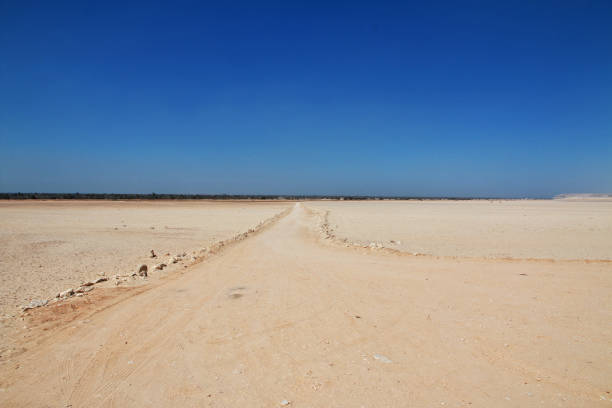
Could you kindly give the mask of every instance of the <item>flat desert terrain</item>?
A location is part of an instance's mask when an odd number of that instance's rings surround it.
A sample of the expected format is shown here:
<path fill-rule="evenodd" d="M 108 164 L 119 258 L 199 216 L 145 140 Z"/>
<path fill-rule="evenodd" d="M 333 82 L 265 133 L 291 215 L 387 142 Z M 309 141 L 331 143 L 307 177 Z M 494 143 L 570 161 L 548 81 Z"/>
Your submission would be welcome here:
<path fill-rule="evenodd" d="M 554 200 L 491 200 L 441 201 L 324 201 L 307 203 L 309 207 L 329 212 L 328 221 L 335 235 L 357 244 L 367 245 L 373 242 L 405 252 L 438 256 L 569 260 L 573 259 L 588 260 L 612 260 L 612 200 L 578 200 L 574 201 Z"/>
<path fill-rule="evenodd" d="M 96 284 L 94 291 L 76 295 L 6 318 L 5 333 L 12 343 L 0 356 L 0 407 L 176 407 L 612 407 L 612 320 L 611 203 L 539 201 L 467 202 L 315 202 L 299 203 L 86 203 L 61 211 L 71 203 L 8 203 L 0 207 L 3 257 L 3 285 L 15 279 L 37 285 L 46 269 L 27 259 L 35 242 L 60 241 L 68 243 L 42 245 L 37 259 L 44 260 L 47 248 L 67 248 L 54 258 L 56 276 L 82 269 L 79 251 L 94 253 L 96 245 L 105 249 L 81 277 L 87 279 L 105 269 L 111 275 L 115 262 L 99 264 L 109 257 L 126 260 L 120 268 L 130 270 L 147 259 L 148 251 L 180 252 L 235 233 L 282 213 L 259 229 L 195 261 L 172 269 L 162 277 L 134 278 L 138 285 Z"/>
<path fill-rule="evenodd" d="M 0 316 L 15 315 L 20 307 L 34 300 L 48 298 L 63 290 L 78 286 L 83 282 L 97 277 L 136 272 L 142 262 L 151 266 L 168 258 L 165 254 L 191 254 L 218 241 L 224 240 L 255 227 L 260 222 L 281 212 L 293 204 L 274 202 L 184 201 L 75 201 L 28 201 L 24 202 L 4 201 L 0 203 Z M 157 254 L 155 259 L 150 258 L 151 249 Z"/>

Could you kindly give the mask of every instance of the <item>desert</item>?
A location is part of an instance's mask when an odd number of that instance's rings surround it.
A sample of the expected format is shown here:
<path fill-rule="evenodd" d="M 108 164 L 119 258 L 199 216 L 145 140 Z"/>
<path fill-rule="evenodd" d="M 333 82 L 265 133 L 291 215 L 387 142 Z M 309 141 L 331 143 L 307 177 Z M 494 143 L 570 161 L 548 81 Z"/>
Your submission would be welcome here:
<path fill-rule="evenodd" d="M 282 211 L 290 205 L 279 202 L 164 202 L 144 201 L 138 202 L 70 201 L 20 202 L 0 201 L 0 306 L 0 314 L 5 316 L 33 300 L 45 298 L 93 278 L 134 272 L 142 262 L 151 266 L 165 261 L 176 254 L 189 254 L 190 259 L 196 251 L 254 228 L 260 223 Z M 157 255 L 151 259 L 151 249 Z"/>
<path fill-rule="evenodd" d="M 16 291 L 32 287 L 27 296 L 51 297 L 53 302 L 21 312 L 19 306 L 30 298 L 9 298 L 4 307 L 0 364 L 0 405 L 8 407 L 33 406 L 248 406 L 261 407 L 522 406 L 607 407 L 611 402 L 612 352 L 612 264 L 610 257 L 612 202 L 568 202 L 555 200 L 393 201 L 343 201 L 321 200 L 298 202 L 49 202 L 13 201 L 0 205 L 4 260 L 3 281 L 11 283 L 8 273 L 21 275 Z M 195 252 L 199 260 L 183 259 L 162 272 L 151 267 L 161 260 L 149 258 L 151 248 L 160 256 Z M 102 274 L 110 279 L 95 285 L 93 290 L 57 299 L 54 293 Z M 32 242 L 63 241 L 62 245 L 45 245 L 33 252 Z M 149 266 L 146 278 L 134 273 L 141 262 Z M 125 283 L 115 284 L 114 274 L 129 271 Z M 201 254 L 204 247 L 217 249 Z"/>
<path fill-rule="evenodd" d="M 186 2 L 67 1 L 3 1 L 0 11 L 0 408 L 141 408 L 145 407 L 350 408 L 612 408 L 612 1 L 516 2 L 512 1 Z"/>
<path fill-rule="evenodd" d="M 378 244 L 412 254 L 455 257 L 569 260 L 612 260 L 612 198 L 607 198 L 594 201 L 578 197 L 564 200 L 464 200 L 388 201 L 316 201 L 308 206 L 328 213 L 328 223 L 335 235 L 358 245 Z"/>

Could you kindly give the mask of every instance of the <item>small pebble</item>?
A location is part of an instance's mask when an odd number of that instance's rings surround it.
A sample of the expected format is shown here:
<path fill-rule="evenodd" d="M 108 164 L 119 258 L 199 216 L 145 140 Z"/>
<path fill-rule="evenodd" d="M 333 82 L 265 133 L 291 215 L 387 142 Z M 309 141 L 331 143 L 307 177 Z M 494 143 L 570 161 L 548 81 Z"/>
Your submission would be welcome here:
<path fill-rule="evenodd" d="M 375 354 L 373 355 L 374 359 L 375 359 L 384 363 L 391 363 L 392 361 L 390 359 L 383 355 L 379 354 Z"/>

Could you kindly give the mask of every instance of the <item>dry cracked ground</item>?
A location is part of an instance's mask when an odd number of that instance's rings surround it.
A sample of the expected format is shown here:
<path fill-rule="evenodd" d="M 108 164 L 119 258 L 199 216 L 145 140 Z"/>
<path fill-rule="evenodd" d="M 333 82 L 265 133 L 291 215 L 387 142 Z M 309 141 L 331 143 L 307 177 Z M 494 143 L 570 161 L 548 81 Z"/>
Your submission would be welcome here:
<path fill-rule="evenodd" d="M 552 407 L 612 407 L 612 268 L 610 262 L 465 259 L 406 256 L 332 244 L 321 238 L 318 229 L 319 217 L 298 203 L 289 214 L 261 232 L 230 246 L 212 258 L 144 287 L 94 291 L 89 296 L 30 311 L 24 322 L 22 351 L 0 365 L 0 407 L 238 407 Z"/>

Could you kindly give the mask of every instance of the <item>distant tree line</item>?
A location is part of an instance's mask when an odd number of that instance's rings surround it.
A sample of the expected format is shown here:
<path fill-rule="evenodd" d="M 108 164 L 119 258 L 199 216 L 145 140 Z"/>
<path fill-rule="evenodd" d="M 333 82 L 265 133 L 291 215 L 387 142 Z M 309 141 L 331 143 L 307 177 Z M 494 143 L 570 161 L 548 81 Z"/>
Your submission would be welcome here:
<path fill-rule="evenodd" d="M 329 195 L 262 195 L 210 194 L 156 194 L 158 193 L 144 194 L 104 193 L 0 193 L 0 199 L 9 200 L 24 200 L 29 199 L 52 200 L 69 200 L 73 199 L 84 200 L 327 200 L 437 200 L 441 199 L 452 200 L 471 200 L 477 198 L 451 197 L 422 197 L 400 196 L 351 196 Z"/>

